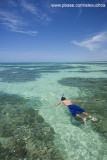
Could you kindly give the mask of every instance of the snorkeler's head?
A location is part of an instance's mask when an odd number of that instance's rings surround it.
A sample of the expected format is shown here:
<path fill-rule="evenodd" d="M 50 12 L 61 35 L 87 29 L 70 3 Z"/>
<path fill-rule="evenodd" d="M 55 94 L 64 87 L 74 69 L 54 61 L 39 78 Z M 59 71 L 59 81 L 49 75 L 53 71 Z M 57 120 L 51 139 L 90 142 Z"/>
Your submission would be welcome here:
<path fill-rule="evenodd" d="M 66 99 L 67 98 L 63 97 L 62 96 L 61 101 L 66 100 Z"/>

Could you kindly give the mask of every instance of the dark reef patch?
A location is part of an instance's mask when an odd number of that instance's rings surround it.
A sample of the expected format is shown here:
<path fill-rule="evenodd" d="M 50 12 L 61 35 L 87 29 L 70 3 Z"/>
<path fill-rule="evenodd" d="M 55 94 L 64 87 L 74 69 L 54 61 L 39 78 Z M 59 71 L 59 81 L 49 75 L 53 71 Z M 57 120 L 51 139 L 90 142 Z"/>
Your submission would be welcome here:
<path fill-rule="evenodd" d="M 2 80 L 1 81 L 10 83 L 15 82 L 24 82 L 36 80 L 36 78 L 40 78 L 40 74 L 37 74 L 39 73 L 35 70 L 28 70 L 21 68 L 11 68 L 11 69 L 0 71 L 0 78 L 2 78 Z"/>
<path fill-rule="evenodd" d="M 60 83 L 62 85 L 74 87 L 83 88 L 87 88 L 87 86 L 89 90 L 91 86 L 91 91 L 94 86 L 95 89 L 95 86 L 97 90 L 97 87 L 99 91 L 99 89 L 102 90 L 102 89 L 105 90 L 107 89 L 103 86 L 106 86 L 107 82 L 106 77 L 105 79 L 103 78 L 81 78 L 77 77 L 75 78 L 67 77 L 69 78 L 64 78 L 58 81 L 58 83 Z"/>
<path fill-rule="evenodd" d="M 56 63 L 48 63 L 46 66 L 46 63 L 2 63 L 4 64 L 0 64 L 0 67 L 5 67 L 6 70 L 1 70 L 0 73 L 0 77 L 2 82 L 6 82 L 10 83 L 17 82 L 23 82 L 32 81 L 36 80 L 36 79 L 41 77 L 41 73 L 56 73 L 60 71 L 61 70 L 71 69 L 71 70 L 75 68 L 78 68 L 82 70 L 85 69 L 87 69 L 87 66 L 80 65 L 78 66 L 74 66 L 72 65 L 70 66 L 66 64 Z"/>
<path fill-rule="evenodd" d="M 12 95 L 0 93 L 0 159 L 5 160 L 25 160 L 23 159 L 30 160 L 28 159 L 35 160 L 53 160 L 51 159 L 58 160 L 62 160 L 62 158 L 59 151 L 54 148 L 54 142 L 53 144 L 54 139 L 54 135 L 55 133 L 52 127 L 50 127 L 48 123 L 46 123 L 41 115 L 38 115 L 38 111 L 36 111 L 27 104 L 30 104 L 28 99 L 23 99 L 25 98 L 16 95 Z M 36 106 L 38 104 L 35 104 L 35 108 Z"/>
<path fill-rule="evenodd" d="M 78 72 L 85 73 L 89 73 L 98 72 L 102 72 L 106 74 L 107 74 L 107 70 L 91 70 L 93 71 L 83 69 L 80 71 L 69 71 L 70 73 L 73 72 L 80 73 Z"/>
<path fill-rule="evenodd" d="M 58 81 L 61 85 L 63 85 L 71 87 L 75 87 L 79 88 L 79 96 L 75 98 L 77 99 L 86 100 L 89 102 L 85 103 L 78 104 L 77 102 L 77 105 L 79 105 L 87 111 L 85 112 L 87 112 L 98 117 L 99 121 L 97 123 L 93 123 L 91 124 L 94 130 L 97 131 L 107 138 L 107 128 L 105 127 L 107 123 L 107 97 L 106 99 L 107 91 L 107 82 L 106 78 L 73 78 L 67 77 L 69 78 L 64 78 Z M 71 98 L 72 100 L 72 97 Z"/>

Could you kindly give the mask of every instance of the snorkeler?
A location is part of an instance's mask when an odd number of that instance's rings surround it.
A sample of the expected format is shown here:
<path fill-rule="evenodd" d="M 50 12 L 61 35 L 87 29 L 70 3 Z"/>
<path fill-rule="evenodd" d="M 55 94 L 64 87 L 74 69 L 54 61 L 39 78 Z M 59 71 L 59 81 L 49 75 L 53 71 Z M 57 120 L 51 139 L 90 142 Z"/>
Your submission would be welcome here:
<path fill-rule="evenodd" d="M 60 102 L 55 104 L 54 106 L 56 106 L 62 103 L 64 103 L 64 105 L 68 106 L 68 108 L 74 117 L 75 116 L 76 116 L 82 119 L 85 125 L 86 125 L 86 118 L 82 117 L 80 114 L 87 116 L 90 118 L 92 119 L 90 120 L 96 121 L 98 120 L 94 117 L 93 117 L 87 113 L 86 114 L 85 110 L 74 104 L 71 103 L 74 102 L 88 102 L 86 101 L 79 101 L 81 100 L 74 101 L 70 100 L 66 100 L 66 98 L 62 96 L 61 101 Z"/>

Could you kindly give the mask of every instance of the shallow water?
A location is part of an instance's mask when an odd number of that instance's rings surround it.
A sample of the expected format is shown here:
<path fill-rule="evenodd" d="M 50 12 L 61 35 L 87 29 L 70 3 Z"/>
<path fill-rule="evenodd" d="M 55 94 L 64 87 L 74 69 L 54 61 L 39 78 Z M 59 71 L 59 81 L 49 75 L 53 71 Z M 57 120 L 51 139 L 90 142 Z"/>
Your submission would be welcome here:
<path fill-rule="evenodd" d="M 0 150 L 2 159 L 16 159 L 25 159 L 35 159 L 39 158 L 44 159 L 52 159 L 77 160 L 107 160 L 107 126 L 106 128 L 107 120 L 107 111 L 106 102 L 107 104 L 106 96 L 107 90 L 106 86 L 107 82 L 107 71 L 106 73 L 107 63 L 105 62 L 100 62 L 98 63 L 0 63 L 0 105 L 1 107 L 0 112 L 1 116 L 0 121 L 1 125 L 0 130 Z M 55 107 L 51 107 L 56 103 L 59 102 L 61 97 L 63 93 L 67 99 L 78 100 L 85 100 L 89 102 L 85 103 L 74 103 L 80 106 L 92 115 L 96 117 L 99 121 L 94 122 L 87 118 L 87 126 L 84 125 L 82 121 L 78 118 L 72 117 L 68 110 L 66 106 L 60 105 Z"/>

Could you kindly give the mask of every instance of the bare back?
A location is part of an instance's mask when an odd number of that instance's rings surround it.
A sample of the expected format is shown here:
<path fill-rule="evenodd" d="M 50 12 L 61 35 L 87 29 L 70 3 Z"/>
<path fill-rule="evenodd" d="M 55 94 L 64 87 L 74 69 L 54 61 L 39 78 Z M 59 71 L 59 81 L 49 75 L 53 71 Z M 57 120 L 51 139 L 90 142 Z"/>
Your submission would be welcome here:
<path fill-rule="evenodd" d="M 69 106 L 67 105 L 72 105 L 72 100 L 64 100 L 61 102 L 65 104 L 63 105 Z"/>

